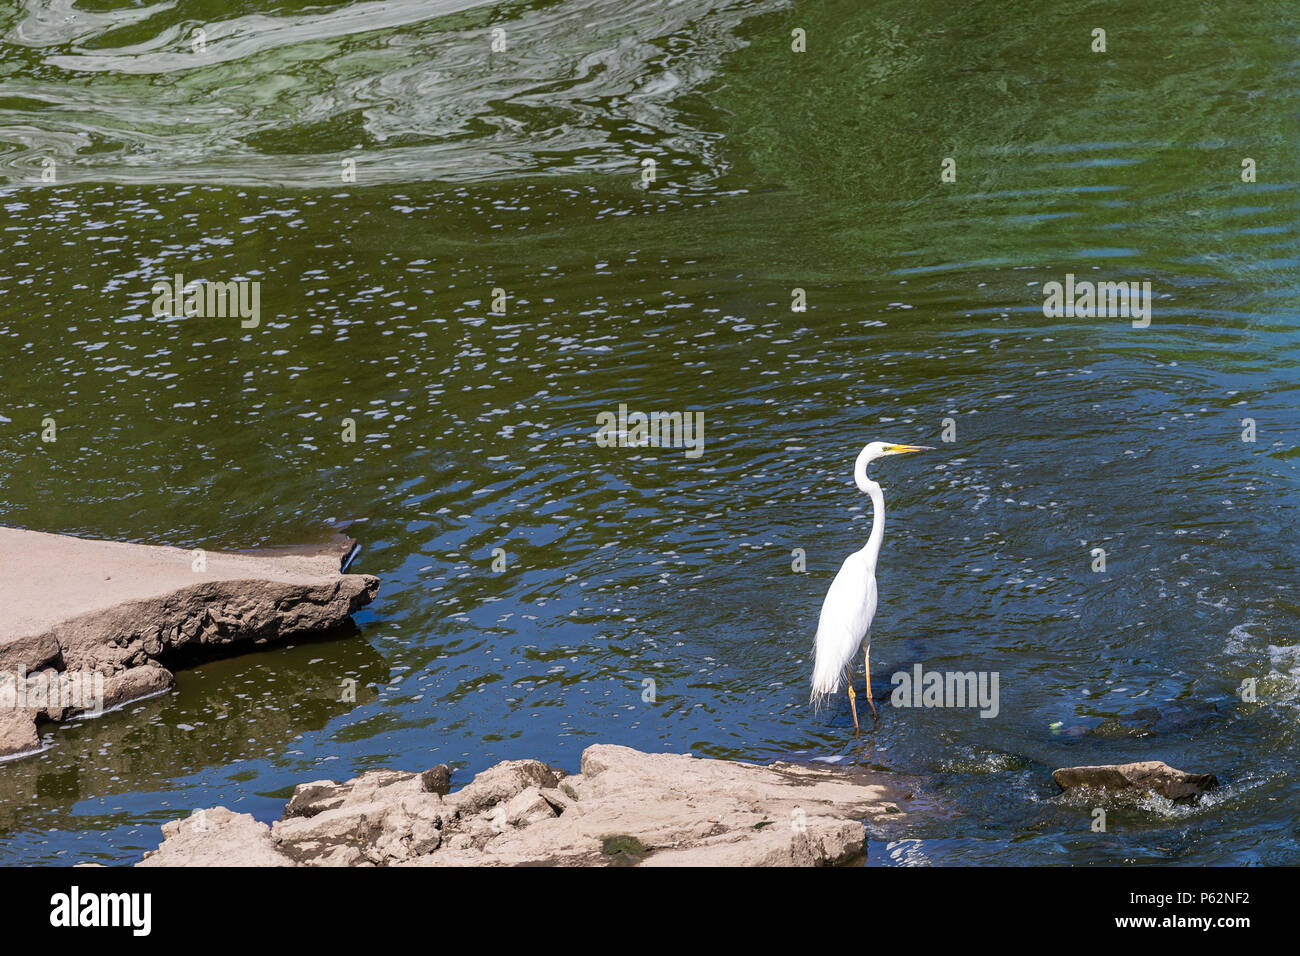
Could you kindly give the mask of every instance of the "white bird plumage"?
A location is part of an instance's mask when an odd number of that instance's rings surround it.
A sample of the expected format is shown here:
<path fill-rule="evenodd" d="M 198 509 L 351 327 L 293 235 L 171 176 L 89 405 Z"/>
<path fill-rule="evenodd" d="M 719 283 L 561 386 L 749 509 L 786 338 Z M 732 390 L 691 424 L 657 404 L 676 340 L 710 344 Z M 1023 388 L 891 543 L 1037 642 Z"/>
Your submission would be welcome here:
<path fill-rule="evenodd" d="M 857 487 L 870 497 L 873 509 L 871 530 L 865 546 L 847 557 L 828 590 L 821 610 L 815 644 L 811 699 L 813 705 L 820 705 L 839 691 L 842 680 L 846 680 L 856 729 L 858 725 L 851 675 L 851 665 L 860 648 L 864 648 L 864 662 L 867 672 L 868 699 L 874 716 L 875 710 L 871 695 L 869 663 L 870 631 L 878 601 L 875 571 L 884 533 L 884 499 L 880 485 L 867 476 L 867 465 L 880 457 L 929 450 L 928 446 L 902 445 L 875 441 L 865 446 L 855 460 L 854 477 Z"/>

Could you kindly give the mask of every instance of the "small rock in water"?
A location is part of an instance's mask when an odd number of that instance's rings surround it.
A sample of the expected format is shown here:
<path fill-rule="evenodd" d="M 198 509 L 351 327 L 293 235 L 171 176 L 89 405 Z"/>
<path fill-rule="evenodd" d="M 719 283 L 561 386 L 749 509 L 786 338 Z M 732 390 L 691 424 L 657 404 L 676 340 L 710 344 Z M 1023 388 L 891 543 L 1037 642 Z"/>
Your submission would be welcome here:
<path fill-rule="evenodd" d="M 1054 771 L 1053 778 L 1064 791 L 1080 788 L 1090 788 L 1119 792 L 1153 792 L 1174 801 L 1187 800 L 1198 796 L 1217 786 L 1217 778 L 1211 773 L 1190 773 L 1173 768 L 1160 761 L 1144 761 L 1135 763 L 1064 768 Z"/>

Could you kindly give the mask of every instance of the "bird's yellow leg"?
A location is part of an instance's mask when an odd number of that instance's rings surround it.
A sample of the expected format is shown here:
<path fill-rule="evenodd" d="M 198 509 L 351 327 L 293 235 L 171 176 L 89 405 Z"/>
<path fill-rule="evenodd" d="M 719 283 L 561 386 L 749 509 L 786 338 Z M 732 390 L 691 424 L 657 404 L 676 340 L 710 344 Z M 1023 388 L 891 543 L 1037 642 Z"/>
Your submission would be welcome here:
<path fill-rule="evenodd" d="M 864 657 L 866 673 L 866 685 L 868 702 L 874 719 L 878 719 L 878 715 L 874 706 L 873 697 L 871 687 L 871 680 L 869 660 L 869 644 L 864 651 Z"/>
<path fill-rule="evenodd" d="M 855 700 L 856 695 L 852 686 L 851 677 L 848 684 L 848 694 L 850 701 L 853 717 L 855 729 L 855 733 L 859 731 L 859 726 Z"/>

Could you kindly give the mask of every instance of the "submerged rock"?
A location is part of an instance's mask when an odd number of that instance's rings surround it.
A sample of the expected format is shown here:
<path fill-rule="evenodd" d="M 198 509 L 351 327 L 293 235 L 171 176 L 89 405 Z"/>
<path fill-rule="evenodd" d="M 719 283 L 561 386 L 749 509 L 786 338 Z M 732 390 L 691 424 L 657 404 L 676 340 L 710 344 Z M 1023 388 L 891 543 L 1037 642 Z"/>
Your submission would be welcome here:
<path fill-rule="evenodd" d="M 581 775 L 567 776 L 536 760 L 506 761 L 482 772 L 457 793 L 443 794 L 428 788 L 429 774 L 374 770 L 348 782 L 318 781 L 297 786 L 281 821 L 253 826 L 220 808 L 206 812 L 223 823 L 197 831 L 189 820 L 167 823 L 160 848 L 147 854 L 141 866 L 208 865 L 214 860 L 283 865 L 830 865 L 862 856 L 865 844 L 864 821 L 899 812 L 898 804 L 911 794 L 880 773 L 785 764 L 764 766 L 667 754 L 646 754 L 621 746 L 597 745 L 583 753 Z"/>
<path fill-rule="evenodd" d="M 1156 706 L 1141 708 L 1121 717 L 1109 717 L 1087 732 L 1092 736 L 1108 739 L 1130 739 L 1174 733 L 1187 733 L 1200 730 L 1220 717 L 1214 704 L 1203 702 L 1188 703 L 1164 702 Z"/>
<path fill-rule="evenodd" d="M 1160 761 L 1144 761 L 1134 763 L 1064 768 L 1054 771 L 1053 778 L 1064 791 L 1080 788 L 1088 788 L 1118 792 L 1144 792 L 1155 793 L 1175 801 L 1191 799 L 1217 786 L 1217 778 L 1211 773 L 1190 773 L 1173 768 Z"/>
<path fill-rule="evenodd" d="M 204 552 L 89 539 L 0 527 L 0 715 L 0 757 L 30 752 L 37 722 L 94 713 L 161 692 L 171 686 L 170 661 L 225 654 L 240 644 L 253 646 L 337 627 L 374 598 L 380 582 L 370 575 L 341 574 L 341 563 L 356 545 L 340 535 L 331 545 L 271 555 Z"/>

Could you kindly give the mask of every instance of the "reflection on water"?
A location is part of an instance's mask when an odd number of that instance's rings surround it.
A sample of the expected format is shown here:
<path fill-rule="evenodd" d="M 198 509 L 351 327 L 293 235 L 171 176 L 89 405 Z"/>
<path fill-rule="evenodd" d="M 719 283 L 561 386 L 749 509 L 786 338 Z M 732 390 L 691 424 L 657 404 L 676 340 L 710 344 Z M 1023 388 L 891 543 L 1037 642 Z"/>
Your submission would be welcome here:
<path fill-rule="evenodd" d="M 469 182 L 546 173 L 635 172 L 642 154 L 653 152 L 661 163 L 699 167 L 689 178 L 704 183 L 719 169 L 718 132 L 697 127 L 677 106 L 713 77 L 723 56 L 741 47 L 735 30 L 749 15 L 784 6 L 780 0 L 697 0 L 681 3 L 629 3 L 613 0 L 497 4 L 476 0 L 383 0 L 347 4 L 173 2 L 90 10 L 80 3 L 28 2 L 0 16 L 6 58 L 0 124 L 12 124 L 0 173 L 15 183 L 39 179 L 45 157 L 60 159 L 60 182 L 212 182 L 317 188 L 340 181 L 340 162 L 354 157 L 360 182 L 370 184 L 435 180 Z"/>
<path fill-rule="evenodd" d="M 273 819 L 293 782 L 448 761 L 466 775 L 504 758 L 537 757 L 572 768 L 594 741 L 745 759 L 846 757 L 923 775 L 953 813 L 877 842 L 881 862 L 1295 862 L 1297 646 L 1297 200 L 1294 15 L 1240 4 L 1105 11 L 1109 52 L 1088 52 L 1094 8 L 1067 2 L 992 7 L 838 1 L 806 4 L 332 4 L 26 6 L 1 16 L 0 158 L 6 251 L 0 262 L 0 502 L 7 524 L 188 546 L 241 548 L 309 541 L 342 524 L 367 547 L 353 568 L 384 580 L 355 637 L 204 666 L 179 678 L 176 694 L 73 729 L 35 763 L 6 767 L 5 861 L 138 858 L 164 820 L 215 802 Z M 929 457 L 879 463 L 889 511 L 872 656 L 878 699 L 897 670 L 999 672 L 1000 712 L 889 708 L 856 748 L 845 700 L 815 716 L 807 705 L 809 650 L 822 595 L 841 559 L 866 538 L 870 511 L 850 480 L 853 455 L 871 438 L 940 445 Z M 1150 758 L 1218 774 L 1224 788 L 1204 806 L 1126 808 L 1100 841 L 1049 778 L 1054 766 Z M 189 278 L 260 280 L 262 324 L 151 317 L 151 281 L 178 272 Z M 1067 275 L 1153 284 L 1153 322 L 1043 317 L 1043 286 Z M 706 453 L 597 447 L 597 416 L 619 407 L 703 411 Z M 377 692 L 352 707 L 313 696 L 351 672 Z M 205 26 L 209 61 L 189 66 L 186 36 Z M 1109 720 L 1152 725 L 1145 736 L 1086 732 Z M 44 155 L 58 159 L 58 182 L 38 186 Z M 57 445 L 38 441 L 45 415 L 60 422 Z M 657 182 L 639 189 L 643 157 L 657 158 Z M 357 183 L 334 178 L 348 155 L 357 155 Z M 809 53 L 789 52 L 794 26 L 807 30 Z M 1258 161 L 1258 182 L 1241 182 L 1242 157 Z M 952 156 L 958 181 L 940 183 L 940 160 Z M 506 29 L 506 52 L 488 55 L 495 27 Z M 238 734 L 217 728 L 226 711 L 240 713 Z M 1236 695 L 1246 678 L 1258 680 L 1256 703 Z M 793 288 L 807 290 L 808 311 L 791 312 Z"/>
<path fill-rule="evenodd" d="M 261 804 L 260 795 L 243 793 L 241 785 L 258 775 L 246 772 L 249 765 L 283 753 L 303 753 L 304 740 L 316 737 L 336 719 L 378 700 L 390 676 L 385 662 L 366 641 L 339 636 L 223 660 L 178 672 L 174 692 L 131 704 L 101 716 L 41 726 L 46 749 L 40 756 L 7 763 L 0 775 L 0 828 L 45 843 L 44 852 L 68 864 L 69 841 L 82 840 L 73 853 L 88 854 L 98 851 L 75 831 L 116 827 L 139 813 L 152 822 L 163 807 L 161 822 L 228 798 Z M 148 849 L 156 832 L 134 832 Z"/>

